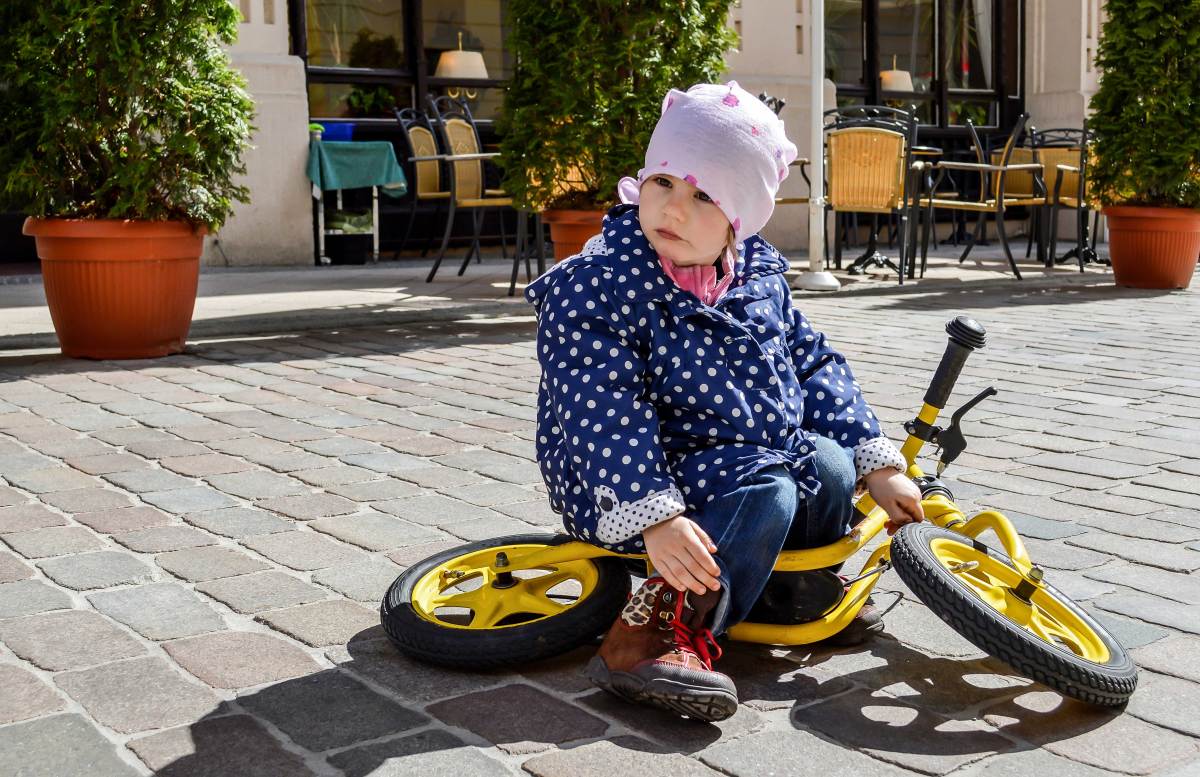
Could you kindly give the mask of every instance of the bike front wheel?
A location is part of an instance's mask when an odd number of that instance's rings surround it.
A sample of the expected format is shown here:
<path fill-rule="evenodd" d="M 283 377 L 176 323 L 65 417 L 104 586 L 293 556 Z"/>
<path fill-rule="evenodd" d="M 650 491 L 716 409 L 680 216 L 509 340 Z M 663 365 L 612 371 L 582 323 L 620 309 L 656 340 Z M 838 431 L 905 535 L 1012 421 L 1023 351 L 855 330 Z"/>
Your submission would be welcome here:
<path fill-rule="evenodd" d="M 1125 649 L 1101 624 L 1059 590 L 1043 581 L 1025 597 L 1017 591 L 1024 578 L 1009 556 L 968 537 L 936 526 L 923 523 L 905 525 L 892 540 L 891 559 L 901 579 L 926 606 L 967 640 L 1020 673 L 1070 697 L 1101 706 L 1119 706 L 1127 701 L 1137 685 L 1137 669 Z"/>

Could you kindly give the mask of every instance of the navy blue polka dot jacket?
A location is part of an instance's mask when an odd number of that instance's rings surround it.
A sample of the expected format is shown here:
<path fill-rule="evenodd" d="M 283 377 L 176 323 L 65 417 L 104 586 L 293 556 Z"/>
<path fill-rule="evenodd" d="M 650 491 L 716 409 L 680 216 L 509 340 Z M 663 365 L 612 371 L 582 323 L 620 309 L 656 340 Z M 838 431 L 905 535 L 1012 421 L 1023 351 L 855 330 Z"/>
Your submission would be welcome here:
<path fill-rule="evenodd" d="M 903 459 L 882 433 L 845 360 L 792 304 L 785 277 L 787 261 L 757 234 L 739 245 L 732 286 L 710 307 L 677 286 L 664 274 L 658 257 L 640 230 L 636 206 L 621 205 L 607 213 L 602 232 L 587 243 L 582 253 L 557 265 L 529 286 L 525 294 L 537 311 L 537 352 L 541 366 L 536 451 L 553 509 L 562 514 L 566 530 L 578 538 L 621 551 L 643 550 L 642 529 L 685 512 L 714 537 L 723 533 L 700 508 L 762 468 L 777 464 L 788 465 L 804 495 L 817 493 L 812 440 L 822 434 L 854 450 L 858 476 L 883 466 L 903 467 Z"/>

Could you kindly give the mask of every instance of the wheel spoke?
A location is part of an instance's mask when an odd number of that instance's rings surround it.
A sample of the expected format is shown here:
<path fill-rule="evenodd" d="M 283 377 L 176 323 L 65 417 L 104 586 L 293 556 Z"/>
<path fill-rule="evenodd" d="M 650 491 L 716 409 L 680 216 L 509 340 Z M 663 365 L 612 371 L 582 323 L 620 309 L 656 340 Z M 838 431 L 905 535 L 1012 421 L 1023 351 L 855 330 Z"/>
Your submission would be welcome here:
<path fill-rule="evenodd" d="M 532 595 L 536 597 L 545 597 L 548 591 L 557 585 L 567 580 L 574 579 L 575 575 L 569 571 L 560 570 L 526 581 L 525 586 L 526 590 Z"/>
<path fill-rule="evenodd" d="M 542 595 L 537 595 L 524 591 L 514 593 L 512 601 L 507 603 L 507 609 L 509 613 L 530 613 L 542 616 L 548 616 L 557 614 L 563 610 L 567 605 L 559 603 Z"/>
<path fill-rule="evenodd" d="M 448 607 L 467 609 L 473 610 L 477 608 L 480 595 L 482 589 L 478 588 L 470 591 L 457 591 L 453 593 L 445 593 L 434 598 L 430 602 L 431 610 Z"/>

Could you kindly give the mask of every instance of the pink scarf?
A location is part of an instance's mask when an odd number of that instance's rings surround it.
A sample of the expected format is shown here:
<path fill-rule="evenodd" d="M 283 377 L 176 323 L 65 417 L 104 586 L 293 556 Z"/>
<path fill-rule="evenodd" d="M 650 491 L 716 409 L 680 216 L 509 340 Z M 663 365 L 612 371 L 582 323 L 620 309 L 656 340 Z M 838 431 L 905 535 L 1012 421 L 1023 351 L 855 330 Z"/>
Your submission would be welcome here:
<path fill-rule="evenodd" d="M 715 265 L 707 265 L 680 267 L 675 265 L 668 259 L 660 257 L 660 263 L 666 275 L 680 288 L 693 294 L 706 305 L 713 305 L 729 287 L 733 279 L 733 270 L 728 250 L 722 253 L 721 259 L 724 272 L 723 277 L 718 280 Z"/>

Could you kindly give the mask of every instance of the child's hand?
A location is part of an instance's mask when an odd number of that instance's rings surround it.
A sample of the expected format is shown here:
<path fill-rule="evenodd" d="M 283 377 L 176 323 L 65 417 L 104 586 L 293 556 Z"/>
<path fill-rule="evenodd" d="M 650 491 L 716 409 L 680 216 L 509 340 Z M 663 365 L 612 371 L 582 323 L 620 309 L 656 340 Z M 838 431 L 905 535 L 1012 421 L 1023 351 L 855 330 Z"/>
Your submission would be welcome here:
<path fill-rule="evenodd" d="M 719 590 L 720 584 L 718 577 L 720 570 L 712 555 L 717 551 L 717 547 L 699 525 L 684 516 L 680 515 L 656 524 L 643 530 L 643 537 L 649 557 L 657 573 L 663 577 L 670 586 L 678 590 L 689 590 L 700 596 L 708 589 Z"/>
<path fill-rule="evenodd" d="M 920 504 L 921 494 L 915 483 L 903 473 L 892 467 L 886 467 L 872 472 L 863 477 L 870 495 L 879 507 L 884 509 L 889 518 L 886 525 L 888 534 L 892 535 L 902 526 L 908 523 L 921 521 L 925 518 Z"/>

